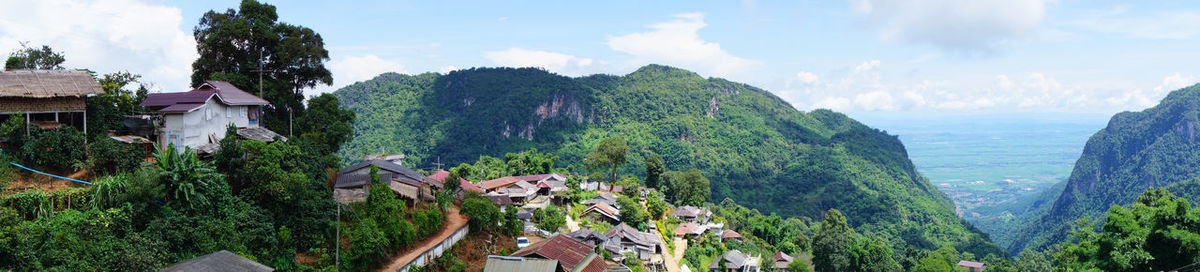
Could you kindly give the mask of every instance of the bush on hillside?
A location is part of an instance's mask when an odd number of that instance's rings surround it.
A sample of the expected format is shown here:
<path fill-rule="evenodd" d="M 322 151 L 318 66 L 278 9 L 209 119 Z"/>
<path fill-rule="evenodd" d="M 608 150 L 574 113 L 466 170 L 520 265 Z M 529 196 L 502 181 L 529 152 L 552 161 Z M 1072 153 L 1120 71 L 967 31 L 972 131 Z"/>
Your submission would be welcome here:
<path fill-rule="evenodd" d="M 83 147 L 85 143 L 84 134 L 71 127 L 64 126 L 56 129 L 40 131 L 26 138 L 21 147 L 21 154 L 24 162 L 32 166 L 44 168 L 44 170 L 69 170 L 75 164 L 83 161 L 86 157 Z"/>

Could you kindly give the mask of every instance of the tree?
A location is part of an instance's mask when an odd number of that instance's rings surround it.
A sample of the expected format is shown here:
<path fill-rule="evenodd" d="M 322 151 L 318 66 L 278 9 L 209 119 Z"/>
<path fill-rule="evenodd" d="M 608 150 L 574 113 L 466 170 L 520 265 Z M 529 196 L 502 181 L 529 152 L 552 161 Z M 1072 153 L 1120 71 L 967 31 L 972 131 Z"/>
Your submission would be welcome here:
<path fill-rule="evenodd" d="M 495 230 L 505 215 L 501 213 L 498 207 L 487 198 L 474 193 L 469 193 L 464 199 L 461 208 L 462 213 L 469 218 L 468 224 L 472 232 L 477 232 L 485 230 Z"/>
<path fill-rule="evenodd" d="M 1200 261 L 1200 223 L 1200 209 L 1192 209 L 1188 201 L 1175 195 L 1163 188 L 1153 188 L 1145 191 L 1133 204 L 1126 207 L 1114 206 L 1110 208 L 1100 233 L 1094 232 L 1089 224 L 1082 224 L 1074 236 L 1078 243 L 1066 243 L 1055 256 L 1059 263 L 1067 264 L 1069 269 L 1080 270 L 1097 269 L 1107 271 L 1167 271 Z"/>
<path fill-rule="evenodd" d="M 265 124 L 269 128 L 276 131 L 290 131 L 289 124 L 294 116 L 303 116 L 303 90 L 314 87 L 319 84 L 330 85 L 333 81 L 330 71 L 324 67 L 324 62 L 329 60 L 328 52 L 324 47 L 323 39 L 310 28 L 279 22 L 275 6 L 252 0 L 243 0 L 237 11 L 230 9 L 222 13 L 211 10 L 203 15 L 193 33 L 200 57 L 193 63 L 192 85 L 198 85 L 205 80 L 225 80 L 244 90 L 255 90 L 262 86 L 261 96 L 272 104 L 266 108 Z"/>
<path fill-rule="evenodd" d="M 16 50 L 10 54 L 5 63 L 5 70 L 16 70 L 63 69 L 61 65 L 65 60 L 64 55 L 60 52 L 56 52 L 46 45 L 43 45 L 39 48 L 28 47 L 26 42 L 20 42 L 21 48 Z"/>
<path fill-rule="evenodd" d="M 1017 271 L 1025 272 L 1028 271 L 1051 271 L 1054 267 L 1052 261 L 1045 253 L 1026 248 L 1020 253 L 1016 259 L 1015 266 Z"/>
<path fill-rule="evenodd" d="M 639 202 L 631 198 L 624 196 L 618 196 L 617 203 L 619 206 L 619 213 L 621 218 L 621 222 L 625 223 L 630 226 L 643 230 L 645 227 L 643 226 L 646 222 L 648 218 L 643 205 Z"/>
<path fill-rule="evenodd" d="M 675 203 L 682 205 L 690 205 L 697 206 L 702 204 L 707 201 L 711 194 L 710 181 L 697 169 L 694 168 L 682 173 L 676 172 L 670 172 L 664 176 L 668 178 L 666 180 L 669 185 L 669 189 L 674 199 Z"/>
<path fill-rule="evenodd" d="M 449 172 L 449 174 L 443 181 L 444 184 L 447 192 L 457 192 L 461 187 L 462 178 L 455 172 Z"/>
<path fill-rule="evenodd" d="M 651 153 L 645 160 L 646 176 L 645 183 L 647 188 L 659 188 L 659 184 L 662 174 L 665 170 L 664 161 L 657 153 Z"/>
<path fill-rule="evenodd" d="M 535 216 L 538 221 L 537 227 L 547 231 L 554 232 L 566 224 L 565 218 L 566 214 L 563 210 L 553 205 L 550 205 L 544 209 L 540 209 L 535 212 Z"/>
<path fill-rule="evenodd" d="M 596 146 L 584 159 L 584 164 L 588 166 L 589 170 L 606 169 L 610 169 L 609 177 L 612 182 L 617 181 L 617 169 L 626 162 L 626 157 L 629 151 L 629 147 L 623 139 L 619 138 L 610 137 L 601 140 Z"/>
<path fill-rule="evenodd" d="M 661 195 L 656 191 L 651 191 L 646 198 L 647 206 L 647 211 L 652 219 L 656 220 L 661 219 L 665 212 L 667 208 L 667 203 L 663 199 Z"/>
<path fill-rule="evenodd" d="M 850 253 L 850 249 L 854 242 L 855 238 L 855 232 L 846 224 L 846 219 L 838 209 L 830 209 L 827 213 L 825 217 L 813 239 L 813 264 L 816 271 L 850 271 L 853 259 Z"/>
<path fill-rule="evenodd" d="M 787 266 L 787 271 L 790 272 L 810 272 L 811 270 L 807 264 L 804 261 L 800 260 L 795 260 Z"/>
<path fill-rule="evenodd" d="M 535 148 L 518 153 L 507 153 L 504 160 L 507 166 L 507 171 L 512 175 L 525 175 L 548 174 L 554 167 L 555 161 L 558 161 L 558 156 L 547 153 L 541 153 Z"/>
<path fill-rule="evenodd" d="M 135 74 L 125 71 L 120 71 L 96 77 L 105 93 L 87 98 L 87 129 L 91 132 L 94 139 L 108 136 L 105 132 L 123 130 L 126 116 L 135 114 L 141 111 L 141 107 L 138 106 L 145 97 L 146 87 L 139 82 L 141 75 Z M 136 82 L 138 89 L 131 89 Z"/>
<path fill-rule="evenodd" d="M 355 112 L 340 108 L 340 104 L 336 96 L 326 93 L 308 100 L 307 109 L 296 124 L 302 132 L 300 138 L 318 145 L 320 154 L 331 154 L 337 151 L 343 143 L 348 142 L 353 135 L 353 123 L 355 119 Z"/>

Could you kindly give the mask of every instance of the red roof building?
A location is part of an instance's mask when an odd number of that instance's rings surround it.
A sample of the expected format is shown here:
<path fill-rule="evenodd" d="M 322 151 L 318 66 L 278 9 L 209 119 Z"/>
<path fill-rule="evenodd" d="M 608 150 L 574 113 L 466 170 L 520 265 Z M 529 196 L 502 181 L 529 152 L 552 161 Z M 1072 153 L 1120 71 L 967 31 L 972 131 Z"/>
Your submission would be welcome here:
<path fill-rule="evenodd" d="M 602 257 L 598 256 L 593 250 L 595 246 L 580 242 L 565 235 L 559 234 L 519 250 L 511 255 L 515 257 L 538 257 L 548 259 L 557 260 L 563 271 L 601 272 L 608 268 Z"/>

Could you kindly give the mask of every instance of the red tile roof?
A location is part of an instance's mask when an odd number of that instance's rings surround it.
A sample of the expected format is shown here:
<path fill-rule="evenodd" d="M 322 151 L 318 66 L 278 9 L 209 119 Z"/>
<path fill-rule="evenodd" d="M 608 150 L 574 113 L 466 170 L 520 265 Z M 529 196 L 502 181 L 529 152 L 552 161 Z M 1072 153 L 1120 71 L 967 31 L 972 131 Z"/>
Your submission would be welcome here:
<path fill-rule="evenodd" d="M 700 226 L 694 223 L 683 223 L 677 226 L 672 232 L 676 235 L 697 234 L 701 233 Z"/>
<path fill-rule="evenodd" d="M 468 182 L 464 182 L 462 183 L 461 183 L 460 187 L 464 190 L 472 191 L 480 193 L 484 193 L 486 192 L 475 184 Z"/>
<path fill-rule="evenodd" d="M 443 170 L 441 170 L 427 177 L 439 182 L 444 182 L 444 181 L 450 174 L 450 172 Z M 460 183 L 465 184 L 469 183 L 468 181 L 460 177 L 459 179 Z"/>
<path fill-rule="evenodd" d="M 740 234 L 733 230 L 725 230 L 722 234 L 722 239 L 732 239 L 730 238 L 737 239 L 741 239 L 743 238 Z"/>
<path fill-rule="evenodd" d="M 557 260 L 564 271 L 573 271 L 576 266 L 586 261 L 586 265 L 582 271 L 591 272 L 598 272 L 603 271 L 606 267 L 602 259 L 593 257 L 588 260 L 593 253 L 594 246 L 580 242 L 562 234 L 558 234 L 545 240 L 531 245 L 512 254 L 515 257 L 525 257 L 533 255 L 548 259 Z"/>
<path fill-rule="evenodd" d="M 506 187 L 512 184 L 522 181 L 523 180 L 512 177 L 504 177 L 482 182 L 477 185 L 486 190 L 490 190 L 503 187 Z"/>

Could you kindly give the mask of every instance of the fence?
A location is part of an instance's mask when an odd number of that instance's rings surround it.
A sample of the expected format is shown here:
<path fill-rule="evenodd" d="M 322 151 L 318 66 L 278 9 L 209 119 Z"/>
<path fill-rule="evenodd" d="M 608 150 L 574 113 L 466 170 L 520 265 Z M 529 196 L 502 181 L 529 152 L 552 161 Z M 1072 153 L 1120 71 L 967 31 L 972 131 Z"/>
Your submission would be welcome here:
<path fill-rule="evenodd" d="M 438 245 L 427 250 L 399 269 L 398 272 L 408 272 L 411 267 L 416 266 L 425 266 L 439 257 L 446 251 L 450 249 L 457 242 L 467 236 L 469 228 L 468 229 L 468 224 L 463 224 L 460 228 L 451 235 L 442 240 Z"/>

